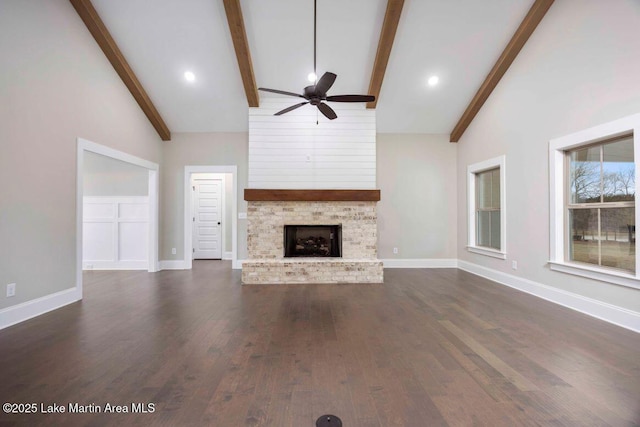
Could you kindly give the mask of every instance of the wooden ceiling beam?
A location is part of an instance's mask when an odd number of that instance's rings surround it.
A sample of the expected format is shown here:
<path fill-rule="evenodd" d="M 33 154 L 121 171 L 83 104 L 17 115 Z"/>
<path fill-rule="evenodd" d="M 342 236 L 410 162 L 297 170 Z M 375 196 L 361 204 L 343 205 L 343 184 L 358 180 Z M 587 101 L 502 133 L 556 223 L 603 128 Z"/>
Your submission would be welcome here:
<path fill-rule="evenodd" d="M 384 19 L 382 27 L 369 87 L 368 94 L 375 96 L 375 101 L 367 103 L 367 108 L 376 108 L 388 62 L 392 48 L 399 21 L 404 3 L 404 0 L 388 0 Z"/>
<path fill-rule="evenodd" d="M 223 0 L 225 10 L 230 31 L 247 99 L 249 107 L 259 107 L 259 98 L 253 70 L 249 47 L 240 4 L 240 0 Z"/>
<path fill-rule="evenodd" d="M 458 142 L 463 134 L 510 66 L 517 56 L 531 35 L 535 30 L 555 0 L 536 0 L 506 47 L 478 90 L 451 133 L 450 138 L 450 142 Z"/>
<path fill-rule="evenodd" d="M 69 0 L 73 6 L 125 85 L 129 90 L 163 141 L 169 141 L 171 138 L 171 133 L 141 84 L 127 62 L 124 56 L 114 41 L 90 0 Z"/>

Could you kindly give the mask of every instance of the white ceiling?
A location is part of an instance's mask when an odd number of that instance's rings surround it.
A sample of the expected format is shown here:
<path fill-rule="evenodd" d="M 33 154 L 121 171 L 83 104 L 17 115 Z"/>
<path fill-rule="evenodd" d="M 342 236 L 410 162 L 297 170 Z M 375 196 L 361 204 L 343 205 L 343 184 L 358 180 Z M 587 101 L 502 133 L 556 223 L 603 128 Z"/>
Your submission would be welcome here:
<path fill-rule="evenodd" d="M 248 107 L 227 23 L 222 0 L 93 0 L 93 4 L 129 63 L 172 132 L 207 132 L 246 131 L 248 126 Z M 531 6 L 534 0 L 406 0 L 377 105 L 377 127 L 379 133 L 450 133 L 459 118 Z M 299 92 L 308 84 L 307 75 L 313 68 L 313 0 L 241 0 L 245 24 L 257 86 Z M 387 0 L 318 0 L 318 75 L 329 70 L 339 75 L 329 95 L 367 93 Z M 427 87 L 426 80 L 432 73 L 440 76 L 440 84 L 433 88 Z M 187 69 L 194 71 L 197 81 L 189 85 L 182 76 Z M 261 92 L 259 96 L 278 96 Z"/>

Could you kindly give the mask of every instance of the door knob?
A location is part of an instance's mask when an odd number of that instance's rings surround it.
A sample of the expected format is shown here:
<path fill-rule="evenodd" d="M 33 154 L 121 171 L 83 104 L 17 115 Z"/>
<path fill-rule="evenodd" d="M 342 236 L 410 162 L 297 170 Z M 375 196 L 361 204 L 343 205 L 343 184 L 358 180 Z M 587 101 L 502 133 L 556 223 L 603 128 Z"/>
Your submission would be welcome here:
<path fill-rule="evenodd" d="M 218 225 L 222 225 L 221 224 L 220 220 L 219 222 L 217 222 Z"/>

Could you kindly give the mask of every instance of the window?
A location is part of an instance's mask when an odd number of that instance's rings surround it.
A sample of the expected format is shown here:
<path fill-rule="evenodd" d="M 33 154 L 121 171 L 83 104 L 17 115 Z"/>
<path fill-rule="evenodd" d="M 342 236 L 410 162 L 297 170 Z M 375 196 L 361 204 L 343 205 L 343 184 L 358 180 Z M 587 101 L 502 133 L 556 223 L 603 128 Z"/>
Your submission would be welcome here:
<path fill-rule="evenodd" d="M 504 204 L 505 193 L 504 188 L 505 164 L 505 156 L 492 159 L 471 165 L 468 169 L 469 205 L 469 229 L 468 250 L 472 252 L 504 259 L 506 258 L 505 237 L 506 230 Z"/>
<path fill-rule="evenodd" d="M 626 136 L 621 138 L 567 151 L 566 156 L 569 163 L 567 176 L 569 193 L 567 209 L 568 232 L 566 238 L 568 242 L 568 260 L 635 272 L 635 172 L 633 142 L 632 136 Z"/>
<path fill-rule="evenodd" d="M 637 136 L 640 131 L 640 114 L 550 141 L 551 224 L 551 257 L 550 264 L 552 269 L 609 282 L 640 288 L 640 282 L 636 267 L 637 263 L 635 237 L 635 229 L 637 217 L 635 206 Z"/>

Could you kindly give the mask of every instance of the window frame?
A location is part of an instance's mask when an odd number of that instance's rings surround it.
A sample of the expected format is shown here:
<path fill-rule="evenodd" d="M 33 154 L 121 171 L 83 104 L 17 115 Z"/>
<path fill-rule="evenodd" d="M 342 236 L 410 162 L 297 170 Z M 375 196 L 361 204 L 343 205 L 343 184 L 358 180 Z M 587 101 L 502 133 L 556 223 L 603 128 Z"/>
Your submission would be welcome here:
<path fill-rule="evenodd" d="M 480 162 L 469 165 L 467 169 L 467 186 L 468 192 L 467 197 L 468 215 L 468 243 L 466 248 L 470 252 L 505 260 L 507 255 L 506 244 L 506 158 L 507 156 L 503 155 Z M 477 245 L 477 220 L 476 216 L 477 208 L 476 182 L 478 174 L 487 171 L 491 170 L 499 168 L 500 184 L 500 250 L 492 248 Z"/>
<path fill-rule="evenodd" d="M 640 289 L 640 251 L 636 250 L 636 272 L 632 273 L 606 267 L 570 261 L 568 254 L 569 247 L 568 236 L 569 226 L 566 212 L 570 195 L 567 183 L 567 178 L 569 167 L 567 160 L 567 151 L 605 142 L 631 133 L 634 146 L 634 162 L 636 166 L 636 177 L 638 170 L 637 166 L 640 161 L 640 113 L 570 134 L 549 141 L 550 207 L 549 229 L 550 243 L 550 254 L 549 265 L 551 270 L 563 272 L 596 280 Z M 640 211 L 636 203 L 635 219 L 637 225 L 640 218 Z M 635 194 L 639 195 L 640 182 L 636 179 Z"/>

